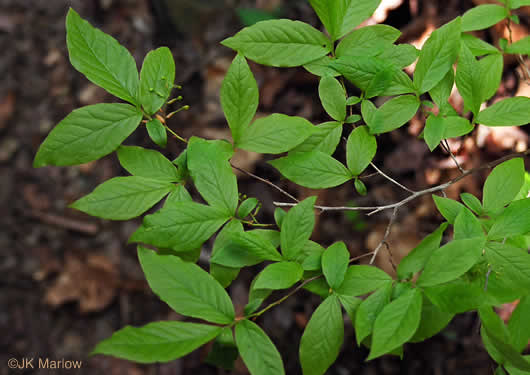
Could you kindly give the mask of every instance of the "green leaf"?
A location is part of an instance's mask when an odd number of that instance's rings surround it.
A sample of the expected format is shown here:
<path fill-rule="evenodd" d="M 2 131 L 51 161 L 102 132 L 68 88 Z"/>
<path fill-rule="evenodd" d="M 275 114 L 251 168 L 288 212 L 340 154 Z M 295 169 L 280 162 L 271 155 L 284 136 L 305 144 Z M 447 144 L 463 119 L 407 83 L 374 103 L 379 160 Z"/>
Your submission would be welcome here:
<path fill-rule="evenodd" d="M 359 306 L 356 313 L 354 326 L 356 335 L 357 344 L 360 346 L 362 341 L 372 333 L 377 316 L 390 301 L 392 290 L 392 286 L 391 281 L 387 283 L 365 299 Z"/>
<path fill-rule="evenodd" d="M 378 134 L 392 131 L 404 125 L 415 115 L 419 108 L 420 102 L 417 97 L 410 95 L 402 95 L 394 98 L 386 102 L 379 108 L 375 112 L 372 118 L 365 120 L 372 134 Z"/>
<path fill-rule="evenodd" d="M 177 166 L 179 179 L 180 181 L 184 181 L 188 179 L 189 177 L 189 170 L 187 164 L 187 149 L 183 150 L 176 159 L 172 161 L 173 164 Z"/>
<path fill-rule="evenodd" d="M 422 294 L 417 288 L 406 292 L 386 306 L 383 309 L 378 315 L 374 323 L 372 343 L 370 353 L 367 360 L 373 359 L 390 352 L 399 347 L 413 337 L 420 323 L 422 304 Z"/>
<path fill-rule="evenodd" d="M 473 213 L 465 207 L 461 209 L 455 220 L 454 225 L 454 234 L 453 239 L 455 240 L 476 238 L 481 239 L 485 238 L 484 231 L 479 221 Z"/>
<path fill-rule="evenodd" d="M 498 54 L 501 52 L 497 48 L 481 39 L 476 37 L 471 34 L 463 33 L 461 36 L 462 40 L 465 44 L 471 51 L 474 56 L 479 56 L 491 54 Z"/>
<path fill-rule="evenodd" d="M 138 126 L 142 118 L 142 113 L 138 109 L 126 104 L 112 103 L 114 104 L 99 104 L 87 106 L 74 110 L 53 129 L 41 145 L 34 160 L 34 167 L 41 167 L 49 165 L 64 166 L 81 164 L 96 160 L 114 151 Z"/>
<path fill-rule="evenodd" d="M 341 31 L 342 23 L 343 18 L 346 4 L 343 0 L 309 0 L 310 4 L 317 14 L 319 18 L 332 38 L 334 40 L 338 39 Z"/>
<path fill-rule="evenodd" d="M 357 26 L 370 17 L 375 11 L 380 4 L 381 0 L 346 0 L 346 6 L 342 21 L 342 25 L 341 30 L 338 36 L 339 38 L 345 35 L 351 31 Z"/>
<path fill-rule="evenodd" d="M 454 83 L 454 72 L 451 68 L 445 75 L 433 88 L 429 90 L 429 94 L 433 100 L 438 106 L 441 109 L 449 105 L 448 100 L 450 96 Z"/>
<path fill-rule="evenodd" d="M 447 223 L 443 223 L 432 233 L 427 236 L 406 256 L 401 260 L 397 270 L 397 274 L 400 279 L 410 278 L 414 274 L 422 270 L 433 252 L 439 248 L 443 234 L 447 227 Z"/>
<path fill-rule="evenodd" d="M 392 44 L 398 39 L 401 34 L 400 31 L 388 25 L 379 24 L 363 27 L 355 30 L 343 39 L 336 48 L 336 56 L 375 56 L 387 49 L 390 49 Z"/>
<path fill-rule="evenodd" d="M 424 297 L 421 310 L 421 318 L 419 326 L 413 336 L 409 341 L 412 342 L 422 342 L 435 335 L 447 326 L 454 316 L 455 315 L 441 310 L 428 299 Z"/>
<path fill-rule="evenodd" d="M 528 316 L 530 316 L 530 296 L 526 296 L 521 298 L 515 309 L 512 314 L 508 323 L 508 328 L 512 342 L 513 346 L 517 351 L 521 352 L 527 347 L 530 337 L 530 325 L 528 320 Z"/>
<path fill-rule="evenodd" d="M 530 255 L 526 249 L 521 249 L 505 244 L 493 242 L 488 242 L 486 249 L 486 258 L 491 265 L 491 269 L 497 273 L 497 277 L 503 280 L 509 287 L 512 290 L 527 294 L 530 287 Z"/>
<path fill-rule="evenodd" d="M 327 113 L 336 121 L 343 121 L 346 117 L 346 97 L 344 89 L 338 80 L 330 76 L 326 76 L 321 78 L 319 85 L 319 96 L 323 106 Z"/>
<path fill-rule="evenodd" d="M 242 233 L 244 230 L 243 226 L 239 220 L 232 220 L 223 227 L 216 237 L 212 247 L 211 259 L 225 246 L 231 241 L 231 233 Z M 228 287 L 232 282 L 238 276 L 240 269 L 236 267 L 229 267 L 217 264 L 211 260 L 209 272 L 224 288 Z"/>
<path fill-rule="evenodd" d="M 321 189 L 339 186 L 352 178 L 351 172 L 341 163 L 332 157 L 320 151 L 313 151 L 305 153 L 295 153 L 282 158 L 276 159 L 268 162 L 273 166 L 280 171 L 283 176 L 297 184 L 306 187 L 314 189 Z"/>
<path fill-rule="evenodd" d="M 238 217 L 242 218 L 243 219 L 247 217 L 259 204 L 259 201 L 255 198 L 246 198 L 241 204 L 238 209 Z"/>
<path fill-rule="evenodd" d="M 419 55 L 419 50 L 410 44 L 399 44 L 397 45 L 390 45 L 388 49 L 388 47 L 380 54 L 377 56 L 381 59 L 390 61 L 393 65 L 400 69 L 402 69 L 410 65 L 416 61 Z"/>
<path fill-rule="evenodd" d="M 481 334 L 485 343 L 487 349 L 489 345 L 486 344 L 488 342 L 501 357 L 501 364 L 509 364 L 515 368 L 522 371 L 530 372 L 530 361 L 527 360 L 508 343 L 497 337 L 494 333 L 490 332 L 487 328 L 483 327 L 481 330 Z M 490 355 L 492 354 L 490 351 Z"/>
<path fill-rule="evenodd" d="M 282 223 L 281 236 L 281 247 L 283 255 L 288 260 L 294 260 L 302 250 L 305 244 L 312 234 L 315 224 L 314 205 L 316 201 L 316 197 L 309 197 L 289 210 Z"/>
<path fill-rule="evenodd" d="M 290 151 L 291 153 L 298 152 L 320 151 L 331 156 L 334 153 L 340 141 L 342 133 L 342 124 L 339 122 L 326 122 L 316 126 L 312 134 L 302 143 Z"/>
<path fill-rule="evenodd" d="M 423 270 L 417 282 L 417 286 L 426 287 L 444 283 L 455 279 L 462 275 L 474 266 L 482 255 L 485 239 L 476 238 L 468 239 L 454 240 L 432 253 Z"/>
<path fill-rule="evenodd" d="M 357 309 L 362 302 L 363 300 L 359 298 L 349 296 L 339 295 L 338 294 L 339 299 L 349 318 L 352 323 L 353 324 L 355 320 L 355 314 Z"/>
<path fill-rule="evenodd" d="M 310 62 L 302 66 L 307 70 L 307 71 L 314 75 L 322 77 L 327 76 L 331 76 L 335 77 L 341 75 L 337 71 L 330 67 L 331 60 L 333 59 L 327 55 L 320 58 Z"/>
<path fill-rule="evenodd" d="M 230 218 L 227 213 L 216 208 L 192 202 L 181 202 L 168 207 L 163 208 L 154 214 L 145 216 L 142 224 L 132 235 L 128 242 L 141 242 L 164 248 L 170 248 L 178 252 L 183 252 L 196 249 L 201 246 L 203 242 L 209 238 Z"/>
<path fill-rule="evenodd" d="M 524 6 L 530 6 L 530 0 L 511 0 L 510 3 L 510 8 L 513 9 L 517 9 Z"/>
<path fill-rule="evenodd" d="M 461 193 L 460 197 L 463 203 L 475 213 L 480 216 L 483 212 L 483 209 L 482 204 L 478 198 L 473 195 L 469 193 Z"/>
<path fill-rule="evenodd" d="M 236 316 L 229 296 L 219 283 L 205 271 L 195 264 L 181 261 L 178 257 L 160 255 L 139 245 L 138 254 L 141 265 L 151 289 L 176 312 L 180 314 L 220 324 L 231 324 Z"/>
<path fill-rule="evenodd" d="M 364 126 L 360 126 L 353 130 L 348 138 L 346 147 L 347 157 L 346 156 L 348 168 L 354 176 L 358 176 L 363 172 L 373 159 L 377 150 L 377 142 L 375 137 L 369 133 L 368 127 Z"/>
<path fill-rule="evenodd" d="M 482 326 L 489 332 L 506 342 L 509 342 L 509 332 L 506 326 L 499 316 L 493 309 L 491 306 L 485 306 L 478 309 L 478 313 L 481 321 Z"/>
<path fill-rule="evenodd" d="M 424 137 L 427 144 L 431 152 L 435 149 L 444 138 L 445 131 L 446 131 L 444 118 L 440 116 L 430 115 L 427 119 L 424 131 Z"/>
<path fill-rule="evenodd" d="M 444 139 L 452 138 L 462 136 L 467 134 L 471 132 L 474 128 L 474 127 L 467 118 L 462 117 L 458 116 L 448 116 L 443 118 L 445 128 Z"/>
<path fill-rule="evenodd" d="M 131 54 L 112 37 L 93 27 L 86 21 L 81 18 L 77 12 L 70 8 L 66 19 L 67 43 L 71 64 L 91 81 L 116 96 L 133 104 L 137 104 L 139 80 L 138 73 L 135 61 Z"/>
<path fill-rule="evenodd" d="M 175 189 L 175 186 L 169 182 L 134 176 L 127 177 L 116 177 L 103 183 L 94 189 L 94 191 L 71 204 L 70 207 L 81 211 L 93 216 L 114 220 L 127 220 L 139 216 L 150 208 L 170 192 Z"/>
<path fill-rule="evenodd" d="M 221 88 L 220 94 L 221 104 L 229 126 L 235 143 L 239 141 L 245 129 L 253 118 L 257 110 L 259 99 L 258 87 L 255 79 L 244 57 L 238 54 L 234 59 L 224 78 Z"/>
<path fill-rule="evenodd" d="M 176 321 L 162 321 L 150 323 L 142 327 L 135 327 L 127 326 L 116 332 L 109 338 L 99 343 L 92 352 L 92 354 L 104 354 L 136 362 L 143 363 L 168 362 L 183 356 L 212 340 L 221 333 L 223 327 Z"/>
<path fill-rule="evenodd" d="M 465 12 L 462 18 L 462 31 L 465 32 L 486 29 L 496 24 L 508 16 L 505 8 L 501 6 L 493 4 L 485 4 L 474 7 Z"/>
<path fill-rule="evenodd" d="M 499 88 L 501 82 L 504 65 L 503 55 L 499 54 L 491 54 L 479 60 L 478 65 L 482 80 L 479 81 L 479 90 L 481 101 L 484 102 L 493 97 Z"/>
<path fill-rule="evenodd" d="M 515 97 L 504 99 L 481 111 L 476 118 L 476 122 L 488 126 L 516 126 L 529 124 L 530 119 L 530 98 L 521 96 L 519 97 Z"/>
<path fill-rule="evenodd" d="M 297 258 L 297 262 L 301 260 L 302 266 L 305 271 L 320 271 L 322 268 L 322 254 L 324 253 L 325 249 L 317 243 L 310 240 L 307 242 L 302 250 L 301 255 Z"/>
<path fill-rule="evenodd" d="M 244 309 L 244 315 L 248 316 L 254 313 L 270 295 L 274 291 L 271 289 L 256 289 L 255 284 L 257 280 L 258 274 L 252 281 L 250 285 L 248 298 L 248 302 Z"/>
<path fill-rule="evenodd" d="M 204 199 L 211 205 L 224 210 L 231 215 L 235 215 L 238 202 L 238 197 L 237 180 L 230 164 L 227 160 L 231 153 L 229 153 L 222 147 L 231 147 L 228 143 L 217 141 L 207 141 L 196 137 L 192 137 L 189 142 L 187 155 L 188 161 L 188 167 L 196 187 Z"/>
<path fill-rule="evenodd" d="M 337 296 L 331 295 L 324 300 L 314 312 L 309 322 L 306 327 L 300 342 L 300 361 L 304 375 L 323 375 L 330 366 L 334 363 L 338 356 L 344 339 L 344 327 L 342 314 L 340 304 Z"/>
<path fill-rule="evenodd" d="M 523 158 L 514 158 L 498 165 L 494 168 L 486 180 L 483 189 L 483 205 L 485 210 L 493 213 L 500 210 L 514 199 L 519 192 L 524 182 L 525 170 Z"/>
<path fill-rule="evenodd" d="M 285 373 L 282 360 L 280 355 L 273 343 L 263 330 L 256 324 L 248 320 L 242 320 L 236 325 L 235 330 L 236 343 L 243 361 L 252 375 L 284 375 Z"/>
<path fill-rule="evenodd" d="M 322 270 L 327 282 L 332 289 L 336 289 L 340 287 L 343 282 L 348 266 L 350 253 L 343 242 L 337 242 L 327 248 L 328 249 L 322 253 Z"/>
<path fill-rule="evenodd" d="M 365 196 L 367 193 L 367 189 L 364 183 L 358 178 L 357 177 L 354 181 L 354 186 L 356 190 L 360 195 Z"/>
<path fill-rule="evenodd" d="M 164 207 L 169 207 L 181 202 L 192 202 L 192 198 L 191 196 L 184 186 L 180 184 L 179 184 L 177 185 L 176 185 L 174 190 L 168 195 L 164 204 Z"/>
<path fill-rule="evenodd" d="M 530 215 L 527 214 L 530 212 L 530 198 L 528 198 L 512 202 L 495 221 L 492 227 L 488 233 L 488 240 L 494 240 L 526 234 L 530 232 Z"/>
<path fill-rule="evenodd" d="M 205 361 L 207 363 L 227 370 L 231 370 L 234 368 L 234 364 L 238 357 L 239 353 L 233 337 L 232 328 L 227 327 L 223 328 L 221 333 L 215 340 L 209 353 Z"/>
<path fill-rule="evenodd" d="M 259 22 L 238 32 L 235 36 L 228 38 L 220 43 L 239 52 L 248 58 L 264 65 L 280 67 L 293 67 L 303 65 L 326 55 L 331 51 L 331 41 L 316 29 L 306 23 L 284 19 Z"/>
<path fill-rule="evenodd" d="M 253 231 L 241 232 L 231 233 L 225 245 L 218 250 L 211 258 L 211 262 L 225 266 L 237 268 L 254 265 L 266 260 L 279 261 L 283 259 L 272 243 L 259 234 Z"/>
<path fill-rule="evenodd" d="M 309 121 L 301 117 L 284 115 L 284 114 L 275 113 L 266 117 L 260 118 L 253 122 L 249 127 L 245 128 L 238 143 L 236 143 L 236 147 L 251 151 L 260 153 L 279 154 L 290 150 L 299 145 L 313 133 L 314 127 Z"/>
<path fill-rule="evenodd" d="M 287 262 L 279 262 L 268 265 L 265 269 L 258 274 L 256 281 L 253 287 L 255 289 L 273 289 L 271 290 L 285 289 L 289 288 L 297 282 L 301 280 L 303 273 L 303 269 L 300 264 L 293 262 Z"/>
<path fill-rule="evenodd" d="M 154 179 L 162 181 L 175 182 L 179 181 L 178 172 L 174 165 L 164 156 L 159 152 L 137 146 L 120 146 L 117 151 L 117 155 L 119 159 L 121 166 L 128 171 L 131 175 Z"/>
<path fill-rule="evenodd" d="M 166 129 L 163 124 L 157 118 L 150 120 L 146 123 L 146 128 L 149 136 L 154 143 L 163 148 L 165 148 L 167 144 L 167 134 Z"/>
<path fill-rule="evenodd" d="M 460 211 L 464 206 L 460 203 L 454 200 L 448 198 L 432 195 L 434 201 L 437 208 L 445 219 L 451 224 L 453 224 Z"/>
<path fill-rule="evenodd" d="M 146 56 L 143 63 L 140 75 L 140 103 L 149 116 L 156 113 L 168 99 L 174 86 L 175 76 L 175 63 L 171 51 L 166 47 L 161 47 L 153 51 L 150 51 Z"/>
<path fill-rule="evenodd" d="M 448 72 L 457 58 L 460 48 L 461 18 L 457 17 L 456 19 L 446 24 L 433 32 L 422 48 L 415 70 L 413 82 L 419 94 L 427 92 L 435 86 Z"/>
<path fill-rule="evenodd" d="M 354 296 L 360 296 L 381 288 L 388 284 L 392 284 L 392 278 L 386 273 L 380 269 L 374 266 L 362 265 L 352 265 L 347 270 L 343 282 L 336 291 L 339 295 Z"/>
<path fill-rule="evenodd" d="M 506 53 L 513 54 L 529 55 L 530 53 L 530 35 L 519 40 L 518 41 L 508 45 L 504 52 Z"/>

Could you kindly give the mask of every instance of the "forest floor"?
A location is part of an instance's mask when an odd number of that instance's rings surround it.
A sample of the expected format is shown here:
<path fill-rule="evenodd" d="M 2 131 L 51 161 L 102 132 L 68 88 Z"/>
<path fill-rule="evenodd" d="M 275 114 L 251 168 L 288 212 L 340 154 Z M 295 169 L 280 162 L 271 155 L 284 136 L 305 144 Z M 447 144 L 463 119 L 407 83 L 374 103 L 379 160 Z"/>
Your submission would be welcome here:
<path fill-rule="evenodd" d="M 144 366 L 105 356 L 89 357 L 88 353 L 100 341 L 125 325 L 140 325 L 157 320 L 181 319 L 149 290 L 138 263 L 134 245 L 127 245 L 127 239 L 141 221 L 113 222 L 98 220 L 66 207 L 105 180 L 124 173 L 114 155 L 77 167 L 32 169 L 32 161 L 40 143 L 55 124 L 77 107 L 114 100 L 103 90 L 90 83 L 70 65 L 66 48 L 64 21 L 69 6 L 129 48 L 140 66 L 144 54 L 162 44 L 171 48 L 177 62 L 177 83 L 183 86 L 184 103 L 192 108 L 172 118 L 168 125 L 185 137 L 227 138 L 229 134 L 219 102 L 219 87 L 234 54 L 218 42 L 243 27 L 229 0 L 225 6 L 204 11 L 188 8 L 176 9 L 177 17 L 159 7 L 162 1 L 136 0 L 0 0 L 0 209 L 0 375 L 62 373 L 51 370 L 8 370 L 8 358 L 29 358 L 82 360 L 82 369 L 63 371 L 90 374 L 166 375 L 247 374 L 244 365 L 239 360 L 233 373 L 219 370 L 205 363 L 208 347 L 200 349 L 182 359 L 166 364 Z M 338 361 L 327 373 L 334 375 L 445 375 L 493 374 L 494 365 L 481 345 L 476 314 L 464 314 L 455 318 L 442 333 L 423 343 L 406 345 L 404 360 L 388 356 L 366 363 L 367 350 L 356 346 L 350 322 L 346 322 L 345 343 Z M 375 164 L 404 185 L 417 190 L 449 180 L 459 173 L 450 157 L 440 149 L 430 153 L 425 143 L 417 138 L 424 124 L 419 116 L 399 130 L 380 137 Z M 250 64 L 260 87 L 259 116 L 274 112 L 306 117 L 316 124 L 328 120 L 317 98 L 318 79 L 301 69 L 276 69 Z M 399 42 L 420 45 L 433 29 L 474 6 L 472 0 L 383 0 L 381 9 L 369 23 L 385 22 L 403 31 Z M 406 195 L 379 175 L 367 180 L 368 195 L 360 198 L 349 185 L 317 193 L 284 181 L 262 156 L 246 153 L 237 155 L 233 164 L 269 179 L 300 198 L 317 194 L 321 205 L 379 205 L 395 202 Z M 282 353 L 287 374 L 300 374 L 297 342 L 319 298 L 302 291 L 262 317 L 259 321 Z M 354 257 L 373 250 L 385 233 L 390 211 L 373 216 L 320 213 L 313 238 L 325 245 L 344 240 Z M 513 151 L 528 148 L 528 128 L 511 128 L 479 129 L 465 142 L 454 140 L 449 145 L 461 164 L 468 170 Z M 443 221 L 428 195 L 401 209 L 387 241 L 396 259 L 401 258 Z M 275 201 L 283 201 L 282 195 L 259 182 L 241 174 L 239 182 L 240 191 L 263 202 L 260 220 L 271 223 Z M 281 16 L 305 21 L 320 27 L 307 1 L 246 1 L 240 4 L 269 11 L 281 7 Z M 498 97 L 530 94 L 530 87 L 519 79 L 517 62 L 507 59 Z M 448 197 L 457 198 L 462 191 L 480 195 L 486 172 L 465 178 L 447 190 Z M 257 268 L 244 271 L 229 289 L 238 310 L 244 307 L 250 281 Z M 514 25 L 514 40 L 529 34 L 530 10 L 520 9 L 521 25 Z M 494 44 L 506 34 L 506 26 L 500 25 L 477 35 Z M 126 143 L 155 147 L 141 128 Z M 183 145 L 171 142 L 163 152 L 172 159 L 183 150 Z M 387 252 L 382 252 L 377 265 L 392 273 Z M 461 110 L 462 98 L 453 95 L 451 104 Z M 206 243 L 202 254 L 206 260 L 212 243 Z M 176 4 L 194 2 L 175 0 Z M 346 151 L 338 149 L 338 158 Z"/>

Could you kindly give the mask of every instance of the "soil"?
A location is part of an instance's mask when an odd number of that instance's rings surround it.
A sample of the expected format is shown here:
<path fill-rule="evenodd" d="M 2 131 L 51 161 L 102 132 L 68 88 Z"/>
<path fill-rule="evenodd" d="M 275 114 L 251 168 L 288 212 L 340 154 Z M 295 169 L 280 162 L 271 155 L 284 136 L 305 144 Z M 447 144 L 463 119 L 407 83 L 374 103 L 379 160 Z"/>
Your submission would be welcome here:
<path fill-rule="evenodd" d="M 232 1 L 172 1 L 172 12 L 164 8 L 171 0 L 0 0 L 0 208 L 0 287 L 0 374 L 54 374 L 58 373 L 159 375 L 247 374 L 240 359 L 231 373 L 205 364 L 209 346 L 168 364 L 141 365 L 105 356 L 88 357 L 95 344 L 125 325 L 142 325 L 152 321 L 182 319 L 149 290 L 138 263 L 133 245 L 127 245 L 127 239 L 141 221 L 117 222 L 98 220 L 71 209 L 67 206 L 110 177 L 125 174 L 114 155 L 77 167 L 32 169 L 32 161 L 39 145 L 51 129 L 74 108 L 95 103 L 114 101 L 110 95 L 90 83 L 70 65 L 66 48 L 64 21 L 69 6 L 129 48 L 140 66 L 144 54 L 162 44 L 171 48 L 177 63 L 177 83 L 181 84 L 185 103 L 192 108 L 173 117 L 168 125 L 184 137 L 223 138 L 229 136 L 219 103 L 218 88 L 234 54 L 218 42 L 242 28 Z M 343 352 L 327 374 L 394 375 L 493 374 L 495 368 L 481 344 L 476 314 L 458 315 L 442 333 L 423 343 L 406 345 L 404 360 L 388 356 L 366 363 L 367 350 L 356 345 L 351 324 L 347 319 Z M 418 117 L 396 132 L 381 136 L 375 164 L 403 184 L 416 190 L 448 180 L 459 173 L 446 153 L 438 150 L 430 154 L 423 141 L 417 139 L 423 120 Z M 303 116 L 315 123 L 327 121 L 317 97 L 318 81 L 302 69 L 274 69 L 251 64 L 260 88 L 260 115 L 276 112 Z M 317 194 L 322 205 L 376 205 L 394 202 L 407 194 L 378 175 L 367 180 L 369 195 L 360 198 L 349 185 L 323 193 L 301 188 L 282 179 L 263 157 L 243 153 L 234 160 L 237 165 L 270 180 L 300 198 Z M 439 26 L 473 6 L 472 0 L 397 0 L 383 1 L 389 14 L 378 17 L 403 32 L 400 42 L 421 43 L 432 26 Z M 288 374 L 299 374 L 298 341 L 319 298 L 303 291 L 257 320 L 279 348 Z M 325 245 L 344 239 L 354 257 L 372 250 L 383 236 L 390 212 L 373 216 L 321 213 L 313 238 Z M 501 131 L 480 130 L 469 142 L 452 141 L 450 146 L 463 166 L 469 169 L 513 151 L 528 148 L 528 130 L 512 128 Z M 400 210 L 388 241 L 396 259 L 403 256 L 442 222 L 428 196 Z M 272 223 L 273 201 L 284 201 L 284 196 L 260 182 L 241 175 L 239 190 L 264 202 L 259 220 Z M 280 5 L 283 17 L 299 19 L 321 27 L 306 1 L 246 1 L 239 4 L 269 10 Z M 530 95 L 519 77 L 516 61 L 507 60 L 498 96 Z M 238 311 L 244 307 L 250 281 L 259 267 L 244 270 L 229 290 Z M 455 199 L 463 190 L 479 195 L 485 175 L 474 175 L 451 187 L 446 194 Z M 38 360 L 81 360 L 80 370 L 37 369 Z M 529 11 L 520 9 L 521 24 L 514 27 L 514 38 L 528 35 Z M 144 129 L 139 129 L 125 143 L 154 147 Z M 8 369 L 8 359 L 34 359 L 35 369 Z M 505 30 L 501 25 L 479 35 L 495 43 Z M 174 159 L 184 147 L 172 141 L 163 152 Z M 378 259 L 378 266 L 392 273 L 387 251 Z M 206 243 L 199 264 L 205 267 L 212 244 Z M 454 96 L 453 105 L 462 107 L 462 99 Z M 344 158 L 344 147 L 338 149 L 337 158 Z"/>

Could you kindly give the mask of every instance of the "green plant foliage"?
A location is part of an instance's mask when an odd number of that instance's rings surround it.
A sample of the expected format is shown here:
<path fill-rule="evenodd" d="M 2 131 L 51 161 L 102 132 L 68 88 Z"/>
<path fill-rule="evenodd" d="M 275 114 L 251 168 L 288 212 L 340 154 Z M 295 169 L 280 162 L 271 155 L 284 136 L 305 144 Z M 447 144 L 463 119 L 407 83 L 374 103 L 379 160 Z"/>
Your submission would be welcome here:
<path fill-rule="evenodd" d="M 308 0 L 326 30 L 321 31 L 301 21 L 275 18 L 280 14 L 253 14 L 262 18 L 221 43 L 237 52 L 222 83 L 220 101 L 233 141 L 182 137 L 168 120 L 186 105 L 166 116 L 166 108 L 183 97 L 170 98 L 175 85 L 175 63 L 170 50 L 164 46 L 145 55 L 140 75 L 132 55 L 110 36 L 90 25 L 71 9 L 66 17 L 67 43 L 71 64 L 91 81 L 128 103 L 96 104 L 74 110 L 53 129 L 36 152 L 34 167 L 86 164 L 115 152 L 120 164 L 131 175 L 111 178 L 69 206 L 102 219 L 128 220 L 150 211 L 129 240 L 138 244 L 138 257 L 151 291 L 183 317 L 183 321 L 149 323 L 141 327 L 125 327 L 97 345 L 93 352 L 143 363 L 168 362 L 213 341 L 206 362 L 231 370 L 239 355 L 252 375 L 285 375 L 282 358 L 268 335 L 254 322 L 302 288 L 322 298 L 304 330 L 298 350 L 303 375 L 325 375 L 339 356 L 344 338 L 344 310 L 354 326 L 357 344 L 370 348 L 367 361 L 386 354 L 403 357 L 407 342 L 421 342 L 442 331 L 456 314 L 478 310 L 482 323 L 481 336 L 486 350 L 498 365 L 496 374 L 518 375 L 530 372 L 530 358 L 521 355 L 530 338 L 530 253 L 530 176 L 525 170 L 526 151 L 506 156 L 459 175 L 452 180 L 414 192 L 403 186 L 403 200 L 375 207 L 359 206 L 357 201 L 334 207 L 316 206 L 318 191 L 300 202 L 288 192 L 294 183 L 310 189 L 327 189 L 347 183 L 351 195 L 364 195 L 381 180 L 401 184 L 378 170 L 376 153 L 387 137 L 378 135 L 399 129 L 413 119 L 426 122 L 421 137 L 432 151 L 448 138 L 475 137 L 475 126 L 522 126 L 530 121 L 530 98 L 522 96 L 497 99 L 506 54 L 528 55 L 530 48 L 528 36 L 513 43 L 501 38 L 498 48 L 466 32 L 488 28 L 505 19 L 518 24 L 519 18 L 511 11 L 530 4 L 527 0 L 502 0 L 503 5 L 481 4 L 433 31 L 420 51 L 410 44 L 396 44 L 401 31 L 387 25 L 358 26 L 372 15 L 381 0 Z M 274 113 L 255 118 L 259 103 L 258 84 L 246 60 L 275 67 L 303 67 L 314 75 L 322 108 L 333 119 L 315 126 L 303 117 Z M 385 245 L 398 210 L 410 202 L 430 193 L 445 222 L 421 240 L 396 266 L 396 279 L 372 264 Z M 327 248 L 312 240 L 317 212 L 344 211 L 358 224 L 365 224 L 361 215 L 394 209 L 385 237 L 373 252 L 351 258 L 347 246 L 339 240 Z M 261 208 L 273 203 L 259 200 L 239 190 L 235 170 L 242 171 L 233 155 L 238 149 L 280 156 L 269 162 L 286 180 L 281 187 L 249 172 L 245 173 L 270 185 L 293 201 L 276 203 L 273 223 L 262 222 Z M 461 202 L 441 196 L 448 187 L 477 172 L 493 168 L 483 186 L 481 199 L 469 193 L 460 194 Z M 248 303 L 237 312 L 226 289 L 245 267 L 259 268 L 248 287 Z M 158 151 L 121 144 L 143 123 L 153 143 L 165 149 L 169 133 L 182 147 L 168 147 L 165 153 L 182 150 L 170 159 Z M 507 326 L 500 320 L 493 307 L 520 300 Z M 449 102 L 455 85 L 465 105 L 462 111 Z M 375 160 L 373 167 L 380 175 L 379 181 L 367 179 L 366 169 Z M 412 80 L 403 69 L 417 61 Z M 369 265 L 354 264 L 366 255 L 372 256 Z M 405 143 L 405 130 L 396 138 Z M 208 272 L 196 264 L 205 261 Z M 360 93 L 351 94 L 351 83 Z M 473 150 L 465 148 L 471 161 Z"/>
<path fill-rule="evenodd" d="M 323 375 L 338 356 L 344 339 L 344 329 L 341 309 L 338 297 L 331 295 L 325 299 L 319 307 L 315 311 L 306 327 L 300 343 L 300 361 L 304 375 Z"/>

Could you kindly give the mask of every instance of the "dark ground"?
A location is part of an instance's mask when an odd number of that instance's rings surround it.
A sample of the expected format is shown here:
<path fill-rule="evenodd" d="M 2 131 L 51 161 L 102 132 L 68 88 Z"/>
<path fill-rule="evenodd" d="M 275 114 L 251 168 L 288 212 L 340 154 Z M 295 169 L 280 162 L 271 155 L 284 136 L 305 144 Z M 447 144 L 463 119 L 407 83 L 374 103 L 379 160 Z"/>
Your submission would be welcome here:
<path fill-rule="evenodd" d="M 63 371 L 87 374 L 225 374 L 203 362 L 208 350 L 203 348 L 186 357 L 168 364 L 143 366 L 108 357 L 87 357 L 95 344 L 126 324 L 141 325 L 154 320 L 181 319 L 149 291 L 137 261 L 134 247 L 125 243 L 140 220 L 122 223 L 96 220 L 66 207 L 69 203 L 91 191 L 98 183 L 122 173 L 114 155 L 80 167 L 32 169 L 31 164 L 37 148 L 51 128 L 76 107 L 113 99 L 102 90 L 95 87 L 69 65 L 65 42 L 64 18 L 69 5 L 126 46 L 140 64 L 146 52 L 161 44 L 171 47 L 177 63 L 177 83 L 184 85 L 183 96 L 192 109 L 172 119 L 170 126 L 185 137 L 196 135 L 213 138 L 228 136 L 218 99 L 219 87 L 233 54 L 217 42 L 242 27 L 230 6 L 203 12 L 188 8 L 175 11 L 186 16 L 171 17 L 158 0 L 0 0 L 0 205 L 3 213 L 0 218 L 0 375 L 24 373 L 62 373 L 54 370 L 8 370 L 8 358 L 38 358 L 83 360 L 82 369 Z M 347 321 L 345 342 L 340 359 L 327 373 L 339 375 L 418 374 L 493 374 L 492 363 L 482 348 L 474 314 L 459 315 L 441 334 L 421 344 L 407 345 L 403 362 L 390 356 L 365 364 L 366 351 L 355 347 L 351 324 Z M 430 154 L 423 141 L 416 140 L 423 120 L 415 118 L 408 127 L 381 137 L 375 163 L 405 185 L 418 189 L 447 180 L 458 173 L 447 156 L 440 151 Z M 281 70 L 252 65 L 261 91 L 260 113 L 278 112 L 304 116 L 316 123 L 326 120 L 316 96 L 317 81 L 301 69 Z M 259 322 L 280 349 L 288 374 L 300 374 L 297 356 L 299 337 L 319 299 L 304 291 L 268 313 Z M 439 26 L 472 6 L 471 0 L 420 1 L 382 1 L 399 6 L 388 14 L 386 22 L 403 30 L 402 42 L 419 42 L 432 25 Z M 375 217 L 346 217 L 341 214 L 321 214 L 313 238 L 325 244 L 344 239 L 353 256 L 372 250 L 381 238 L 389 216 L 385 213 Z M 466 168 L 471 168 L 516 149 L 527 148 L 528 134 L 513 127 L 490 133 L 482 129 L 466 143 L 455 141 L 450 145 Z M 397 258 L 404 255 L 441 222 L 429 197 L 401 210 L 389 241 Z M 319 193 L 319 202 L 326 205 L 342 205 L 355 199 L 356 204 L 386 204 L 402 198 L 402 194 L 378 176 L 368 181 L 369 195 L 361 199 L 347 186 Z M 275 182 L 300 197 L 317 193 L 287 183 L 258 156 L 242 155 L 235 163 Z M 272 222 L 273 202 L 283 198 L 266 186 L 243 176 L 240 180 L 240 191 L 259 198 L 264 204 L 261 220 Z M 301 19 L 318 27 L 316 18 L 305 1 L 248 1 L 240 3 L 265 8 L 281 5 L 285 17 Z M 519 82 L 514 61 L 507 61 L 499 96 L 528 95 L 527 87 Z M 237 309 L 242 309 L 253 270 L 247 270 L 229 287 Z M 478 175 L 453 186 L 447 193 L 454 198 L 463 191 L 479 194 L 484 176 Z M 126 143 L 155 147 L 140 129 Z M 521 10 L 522 26 L 515 29 L 516 37 L 528 34 L 528 12 Z M 496 27 L 481 35 L 494 43 L 505 29 Z M 172 142 L 164 153 L 174 158 L 183 148 Z M 382 255 L 378 265 L 390 272 L 388 259 Z M 245 366 L 238 362 L 233 374 L 246 374 Z M 454 97 L 453 105 L 462 106 L 461 99 Z M 206 244 L 203 256 L 206 260 L 210 245 Z"/>

